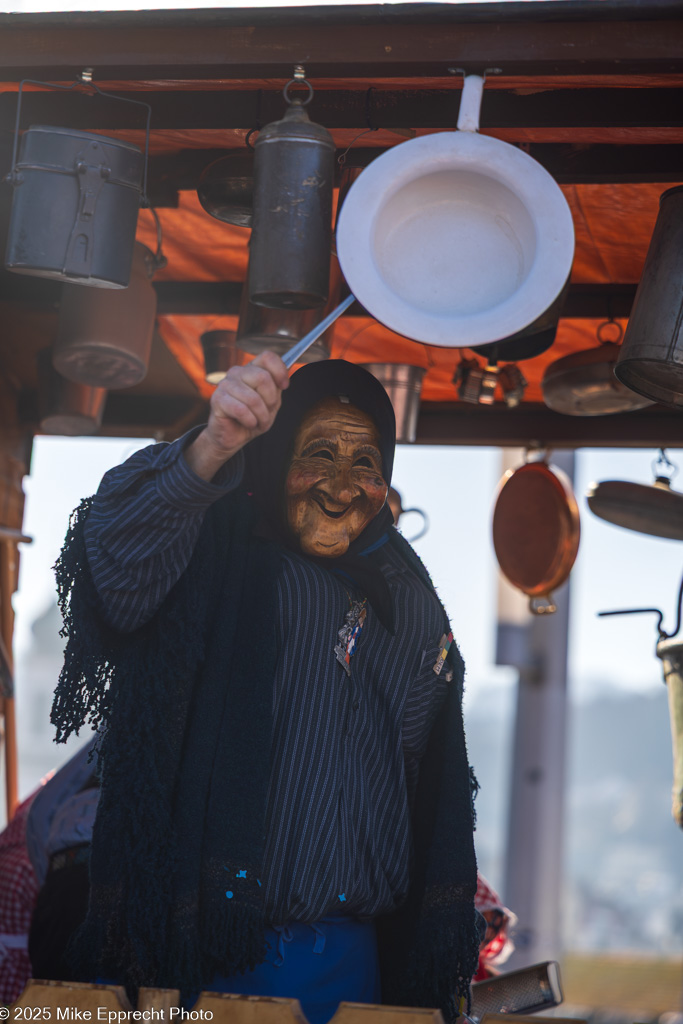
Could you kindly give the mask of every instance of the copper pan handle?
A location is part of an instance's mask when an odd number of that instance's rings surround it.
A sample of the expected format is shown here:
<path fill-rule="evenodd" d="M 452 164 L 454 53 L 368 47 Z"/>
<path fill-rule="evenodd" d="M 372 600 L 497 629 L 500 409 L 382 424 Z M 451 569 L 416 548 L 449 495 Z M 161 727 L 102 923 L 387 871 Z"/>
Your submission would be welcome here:
<path fill-rule="evenodd" d="M 557 611 L 557 607 L 552 598 L 551 594 L 546 595 L 532 596 L 529 600 L 529 609 L 532 615 L 538 616 L 552 614 Z"/>

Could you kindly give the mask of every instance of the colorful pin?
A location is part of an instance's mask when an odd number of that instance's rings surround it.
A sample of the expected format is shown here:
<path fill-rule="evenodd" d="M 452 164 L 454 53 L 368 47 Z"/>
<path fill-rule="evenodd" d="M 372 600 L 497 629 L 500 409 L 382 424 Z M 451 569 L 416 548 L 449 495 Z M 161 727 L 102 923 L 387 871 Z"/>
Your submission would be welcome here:
<path fill-rule="evenodd" d="M 349 677 L 351 673 L 350 666 L 351 659 L 354 653 L 367 616 L 367 603 L 365 599 L 361 602 L 354 602 L 351 609 L 346 615 L 344 625 L 338 633 L 338 641 L 334 649 L 336 657 Z"/>
<path fill-rule="evenodd" d="M 453 641 L 453 635 L 451 631 L 448 635 L 444 634 L 439 643 L 440 650 L 433 668 L 434 673 L 438 676 L 441 672 L 445 663 L 450 647 Z"/>

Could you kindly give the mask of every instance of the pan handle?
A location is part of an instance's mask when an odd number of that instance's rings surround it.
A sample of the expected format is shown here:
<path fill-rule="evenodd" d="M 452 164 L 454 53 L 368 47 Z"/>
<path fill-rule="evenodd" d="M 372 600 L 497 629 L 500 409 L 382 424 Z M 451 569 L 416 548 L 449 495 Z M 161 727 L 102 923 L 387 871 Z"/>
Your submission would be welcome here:
<path fill-rule="evenodd" d="M 529 609 L 532 614 L 538 616 L 556 613 L 557 607 L 552 598 L 551 594 L 538 596 L 530 597 L 529 604 Z"/>
<path fill-rule="evenodd" d="M 465 75 L 461 97 L 457 127 L 457 131 L 478 132 L 479 128 L 480 113 L 485 77 L 478 75 L 470 74 Z"/>
<path fill-rule="evenodd" d="M 327 329 L 355 300 L 354 294 L 350 294 L 306 335 L 287 350 L 282 359 L 287 368 L 291 368 L 301 357 L 306 351 Z"/>

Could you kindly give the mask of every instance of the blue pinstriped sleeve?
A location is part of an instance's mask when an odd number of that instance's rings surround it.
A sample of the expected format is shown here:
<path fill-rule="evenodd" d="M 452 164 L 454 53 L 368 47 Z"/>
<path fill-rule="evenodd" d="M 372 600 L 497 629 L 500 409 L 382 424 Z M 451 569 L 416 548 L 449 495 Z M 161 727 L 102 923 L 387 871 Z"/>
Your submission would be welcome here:
<path fill-rule="evenodd" d="M 210 483 L 205 481 L 192 472 L 182 453 L 203 428 L 197 428 L 171 444 L 160 443 L 137 452 L 123 464 L 109 471 L 102 480 L 86 525 L 85 538 L 90 569 L 108 622 L 125 633 L 136 629 L 151 617 L 187 566 L 197 539 L 206 509 L 216 500 L 238 486 L 242 480 L 244 460 L 241 452 L 222 467 Z"/>

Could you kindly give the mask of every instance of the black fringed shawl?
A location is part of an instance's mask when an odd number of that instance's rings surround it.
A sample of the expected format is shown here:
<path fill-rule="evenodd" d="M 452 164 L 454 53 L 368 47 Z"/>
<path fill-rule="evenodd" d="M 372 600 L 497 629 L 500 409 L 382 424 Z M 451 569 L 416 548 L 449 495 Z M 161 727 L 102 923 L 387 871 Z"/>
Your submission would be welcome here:
<path fill-rule="evenodd" d="M 190 565 L 150 622 L 128 635 L 109 629 L 98 613 L 99 600 L 87 566 L 83 529 L 92 499 L 84 501 L 74 514 L 56 570 L 67 645 L 51 717 L 61 742 L 87 721 L 95 728 L 106 726 L 101 738 L 101 797 L 92 842 L 90 907 L 75 950 L 85 976 L 120 977 L 131 990 L 143 985 L 180 988 L 185 994 L 203 989 L 214 975 L 244 971 L 264 959 L 264 909 L 257 880 L 263 852 L 265 806 L 270 769 L 272 689 L 276 656 L 274 633 L 279 550 L 273 542 L 253 536 L 253 502 L 242 490 L 217 501 L 208 511 Z M 463 662 L 454 643 L 448 660 L 455 675 L 421 767 L 414 819 L 415 852 L 408 903 L 378 921 L 383 1000 L 391 1005 L 440 1006 L 451 1020 L 458 997 L 466 997 L 479 953 L 474 907 L 476 868 L 473 844 L 473 782 L 467 760 L 461 714 Z M 413 571 L 429 581 L 422 564 L 402 536 L 391 529 L 389 538 Z"/>

